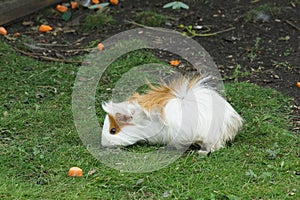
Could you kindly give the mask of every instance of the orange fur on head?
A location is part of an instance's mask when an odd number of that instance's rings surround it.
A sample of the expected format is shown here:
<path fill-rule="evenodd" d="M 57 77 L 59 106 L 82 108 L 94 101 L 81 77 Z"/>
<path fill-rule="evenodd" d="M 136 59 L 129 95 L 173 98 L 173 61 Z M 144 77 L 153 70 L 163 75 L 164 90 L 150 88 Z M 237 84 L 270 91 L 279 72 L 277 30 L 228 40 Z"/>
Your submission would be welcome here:
<path fill-rule="evenodd" d="M 109 131 L 110 130 L 113 128 L 117 129 L 116 130 L 115 134 L 118 134 L 119 133 L 121 129 L 119 125 L 116 121 L 114 117 L 112 115 L 108 114 L 109 119 L 110 123 Z"/>
<path fill-rule="evenodd" d="M 130 122 L 132 118 L 133 117 L 128 116 L 118 113 L 117 112 L 115 117 L 109 114 L 108 115 L 110 123 L 109 131 L 110 130 L 114 128 L 115 128 L 115 133 L 113 134 L 118 134 L 121 130 L 121 128 L 127 125 L 134 125 L 128 122 Z"/>

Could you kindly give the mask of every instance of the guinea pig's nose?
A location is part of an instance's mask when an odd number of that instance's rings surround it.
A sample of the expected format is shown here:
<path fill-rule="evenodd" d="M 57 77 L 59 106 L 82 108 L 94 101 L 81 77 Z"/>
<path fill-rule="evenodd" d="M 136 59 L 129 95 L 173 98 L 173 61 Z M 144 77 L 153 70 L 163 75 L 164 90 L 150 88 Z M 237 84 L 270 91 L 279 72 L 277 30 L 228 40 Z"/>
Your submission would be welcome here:
<path fill-rule="evenodd" d="M 110 134 L 115 134 L 116 132 L 116 128 L 113 128 L 110 130 Z"/>

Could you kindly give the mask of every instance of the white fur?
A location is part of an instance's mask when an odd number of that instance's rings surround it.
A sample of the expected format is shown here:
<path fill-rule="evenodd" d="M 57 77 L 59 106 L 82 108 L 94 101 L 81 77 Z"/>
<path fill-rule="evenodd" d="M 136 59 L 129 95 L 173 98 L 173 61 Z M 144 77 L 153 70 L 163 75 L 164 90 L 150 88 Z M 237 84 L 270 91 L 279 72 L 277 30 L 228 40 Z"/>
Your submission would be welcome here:
<path fill-rule="evenodd" d="M 104 147 L 127 146 L 142 140 L 149 142 L 151 144 L 159 144 L 170 145 L 179 148 L 195 143 L 199 144 L 206 151 L 213 151 L 223 147 L 227 141 L 233 140 L 238 131 L 242 125 L 242 119 L 229 103 L 214 90 L 205 86 L 202 79 L 188 90 L 188 79 L 177 85 L 173 86 L 173 92 L 176 97 L 170 100 L 165 106 L 163 110 L 163 116 L 155 109 L 149 113 L 142 108 L 136 101 L 131 102 L 127 101 L 120 103 L 116 103 L 110 102 L 103 105 L 104 110 L 108 113 L 112 115 L 119 113 L 132 116 L 132 125 L 124 126 L 119 133 L 114 135 L 110 134 L 108 116 L 106 116 L 102 132 L 102 138 L 101 142 Z"/>

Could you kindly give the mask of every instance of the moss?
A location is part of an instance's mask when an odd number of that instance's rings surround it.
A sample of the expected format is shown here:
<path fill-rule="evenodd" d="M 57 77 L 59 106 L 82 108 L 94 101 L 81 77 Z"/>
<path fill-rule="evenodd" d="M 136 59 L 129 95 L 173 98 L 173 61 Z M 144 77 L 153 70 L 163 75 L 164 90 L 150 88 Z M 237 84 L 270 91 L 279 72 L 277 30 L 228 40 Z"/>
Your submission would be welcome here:
<path fill-rule="evenodd" d="M 135 20 L 139 23 L 147 26 L 151 26 L 156 27 L 161 26 L 165 23 L 166 19 L 166 17 L 164 15 L 156 13 L 157 12 L 149 11 L 142 11 L 144 12 L 137 13 L 135 17 Z"/>
<path fill-rule="evenodd" d="M 84 31 L 93 30 L 98 30 L 104 28 L 105 26 L 113 24 L 115 22 L 113 18 L 109 15 L 105 13 L 96 13 L 91 15 L 90 15 L 85 18 L 84 22 L 82 27 Z"/>

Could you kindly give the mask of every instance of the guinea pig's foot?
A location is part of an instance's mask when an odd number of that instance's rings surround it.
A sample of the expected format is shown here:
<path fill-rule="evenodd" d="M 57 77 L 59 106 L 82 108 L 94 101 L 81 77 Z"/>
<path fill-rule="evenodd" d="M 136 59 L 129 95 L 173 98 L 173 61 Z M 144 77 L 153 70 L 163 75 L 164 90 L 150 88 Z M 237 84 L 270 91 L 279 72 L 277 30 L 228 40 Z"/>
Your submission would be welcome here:
<path fill-rule="evenodd" d="M 198 150 L 198 155 L 201 157 L 209 156 L 211 153 L 210 151 L 202 150 Z"/>

